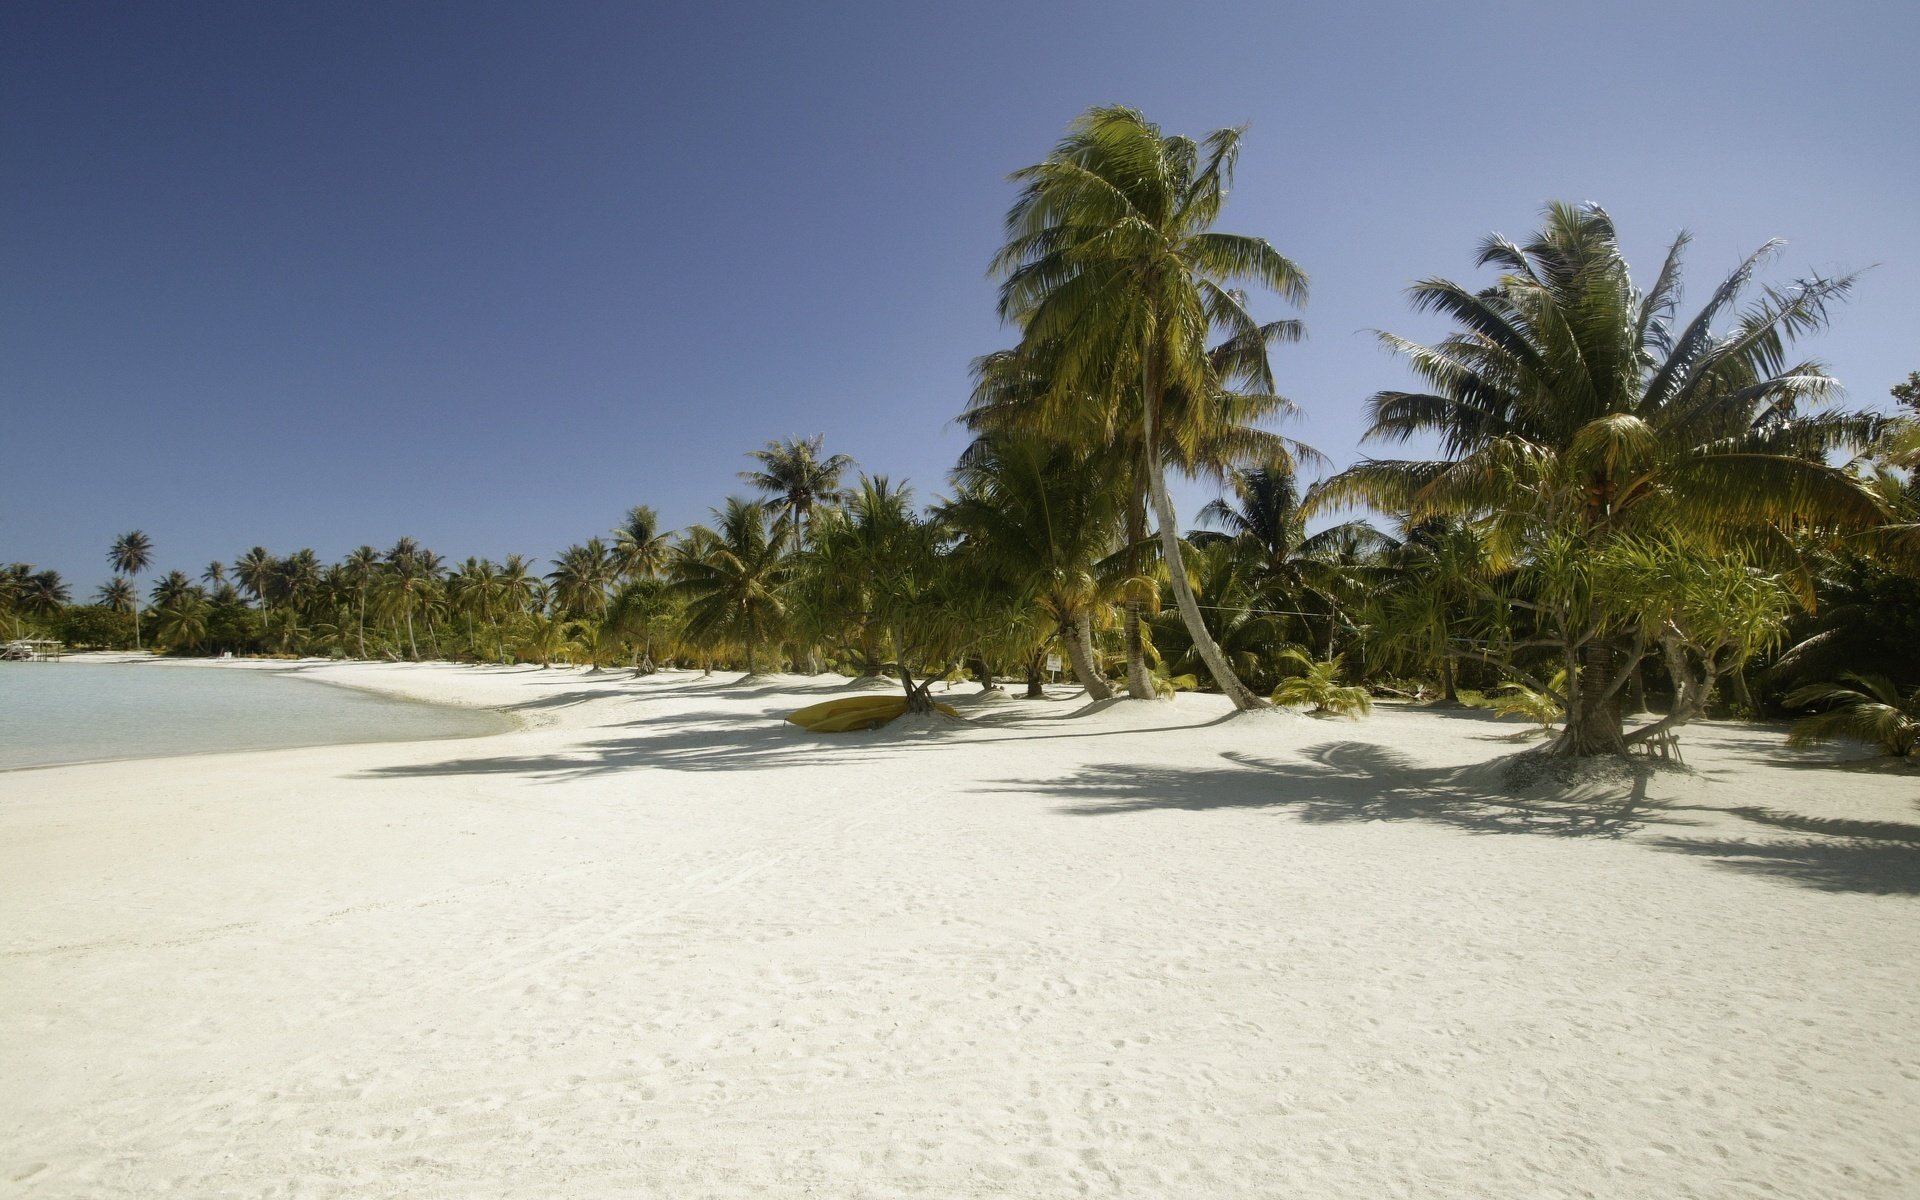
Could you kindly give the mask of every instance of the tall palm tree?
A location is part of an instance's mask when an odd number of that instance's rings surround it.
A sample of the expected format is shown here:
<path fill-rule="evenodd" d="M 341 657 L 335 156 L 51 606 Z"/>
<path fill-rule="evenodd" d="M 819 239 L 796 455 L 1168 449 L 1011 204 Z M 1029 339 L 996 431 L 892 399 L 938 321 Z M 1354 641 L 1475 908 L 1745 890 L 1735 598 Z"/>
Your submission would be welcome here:
<path fill-rule="evenodd" d="M 227 569 L 224 563 L 218 560 L 213 560 L 203 571 L 200 578 L 202 583 L 210 590 L 216 592 L 229 585 Z"/>
<path fill-rule="evenodd" d="M 764 449 L 749 452 L 749 456 L 760 463 L 759 470 L 740 472 L 741 479 L 768 494 L 779 517 L 792 527 L 796 540 L 804 546 L 810 537 L 810 525 L 815 506 L 835 504 L 844 497 L 839 483 L 841 475 L 854 467 L 854 460 L 843 453 L 822 457 L 824 434 L 806 438 L 791 437 L 783 442 L 770 441 Z"/>
<path fill-rule="evenodd" d="M 763 504 L 730 497 L 723 509 L 713 510 L 719 527 L 708 531 L 696 526 L 692 552 L 679 553 L 674 564 L 675 588 L 686 600 L 686 629 L 694 641 L 739 643 L 744 649 L 748 676 L 757 672 L 757 649 L 777 633 L 786 612 L 781 592 L 791 570 L 782 529 Z"/>
<path fill-rule="evenodd" d="M 153 561 L 151 540 L 143 531 L 136 529 L 120 536 L 111 545 L 108 557 L 111 569 L 117 574 L 134 578 L 149 568 Z M 139 649 L 141 644 L 139 609 L 137 604 L 133 608 L 135 649 Z"/>
<path fill-rule="evenodd" d="M 545 577 L 552 583 L 563 608 L 575 614 L 604 618 L 607 604 L 607 589 L 618 578 L 617 560 L 602 540 L 596 537 L 583 544 L 570 545 L 554 562 L 555 569 Z"/>
<path fill-rule="evenodd" d="M 341 561 L 341 572 L 343 580 L 349 590 L 356 612 L 356 636 L 357 656 L 366 659 L 365 622 L 367 601 L 381 566 L 380 553 L 370 545 L 364 544 L 352 551 Z"/>
<path fill-rule="evenodd" d="M 1265 286 L 1295 304 L 1305 301 L 1306 275 L 1264 240 L 1212 230 L 1230 187 L 1240 141 L 1239 129 L 1217 130 L 1201 141 L 1166 135 L 1134 109 L 1103 106 L 1081 115 L 1047 159 L 1012 176 L 1024 189 L 1007 217 L 1008 240 L 993 266 L 1002 279 L 1001 316 L 1021 327 L 1023 348 L 1045 348 L 1049 359 L 1048 399 L 1055 407 L 1094 408 L 1108 427 L 1133 429 L 1166 560 L 1180 562 L 1180 535 L 1165 479 L 1166 464 L 1198 465 L 1220 426 L 1219 396 L 1242 386 L 1250 402 L 1273 391 L 1268 345 L 1300 336 L 1297 322 L 1256 323 L 1233 284 L 1244 281 Z M 1183 570 L 1169 572 L 1182 618 L 1215 681 L 1240 710 L 1267 704 L 1240 682 L 1207 632 Z M 1226 358 L 1208 351 L 1215 331 L 1226 334 Z"/>
<path fill-rule="evenodd" d="M 250 594 L 263 611 L 270 607 L 272 593 L 277 572 L 277 562 L 264 547 L 255 546 L 237 558 L 233 564 L 233 575 L 242 589 Z"/>
<path fill-rule="evenodd" d="M 1615 540 L 1633 534 L 1687 539 L 1706 551 L 1741 544 L 1782 551 L 1781 528 L 1872 524 L 1881 511 L 1870 491 L 1824 458 L 1830 450 L 1865 445 L 1876 421 L 1858 413 L 1807 414 L 1836 395 L 1837 385 L 1817 362 L 1789 359 L 1791 340 L 1826 324 L 1829 304 L 1850 292 L 1853 277 L 1809 279 L 1788 288 L 1769 287 L 1722 332 L 1715 331 L 1776 245 L 1761 247 L 1716 288 L 1701 311 L 1683 326 L 1676 321 L 1684 234 L 1674 241 L 1650 290 L 1636 289 L 1610 217 L 1598 207 L 1556 204 L 1545 210 L 1543 229 L 1524 247 L 1496 235 L 1483 242 L 1477 263 L 1502 270 L 1494 285 L 1477 291 L 1444 279 L 1426 279 L 1411 289 L 1416 309 L 1448 315 L 1460 329 L 1432 346 L 1381 334 L 1432 391 L 1383 391 L 1372 398 L 1369 439 L 1399 442 L 1421 435 L 1439 438 L 1441 458 L 1361 462 L 1320 486 L 1315 504 L 1362 503 L 1417 519 L 1447 513 L 1487 517 L 1504 553 L 1555 538 L 1578 549 L 1568 561 L 1587 562 Z M 1609 596 L 1581 601 L 1592 623 L 1564 633 L 1571 704 L 1559 752 L 1580 755 L 1619 751 L 1633 739 L 1624 732 L 1618 696 L 1634 664 Z"/>
<path fill-rule="evenodd" d="M 665 568 L 670 542 L 669 536 L 658 529 L 658 515 L 650 506 L 640 505 L 629 509 L 621 524 L 614 529 L 613 559 L 619 577 L 628 581 L 655 578 Z"/>
<path fill-rule="evenodd" d="M 499 573 L 502 605 L 511 613 L 524 613 L 537 607 L 537 590 L 540 583 L 532 574 L 525 558 L 517 554 L 508 554 L 502 562 Z"/>
<path fill-rule="evenodd" d="M 396 618 L 404 620 L 410 656 L 413 661 L 419 661 L 419 650 L 415 634 L 414 617 L 427 603 L 439 572 L 440 557 L 424 549 L 413 538 L 402 536 L 384 555 L 385 570 L 382 574 L 388 608 Z"/>

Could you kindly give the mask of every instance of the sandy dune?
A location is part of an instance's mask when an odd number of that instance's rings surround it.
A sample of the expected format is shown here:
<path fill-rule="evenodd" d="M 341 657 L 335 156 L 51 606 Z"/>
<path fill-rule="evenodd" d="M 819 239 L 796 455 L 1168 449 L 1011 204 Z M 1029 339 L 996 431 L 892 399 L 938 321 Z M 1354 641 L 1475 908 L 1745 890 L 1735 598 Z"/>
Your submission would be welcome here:
<path fill-rule="evenodd" d="M 1685 735 L 1690 773 L 1594 790 L 1561 804 L 1504 794 L 1482 762 L 1513 752 L 1516 727 L 1477 715 L 1384 710 L 1357 724 L 1266 714 L 1231 719 L 1215 697 L 1081 711 L 1078 702 L 960 699 L 969 725 L 815 736 L 776 721 L 840 681 L 611 676 L 525 669 L 357 665 L 312 668 L 316 677 L 436 699 L 513 707 L 530 725 L 497 738 L 240 754 L 0 773 L 0 1192 L 25 1197 L 1019 1196 L 1465 1198 L 1913 1197 L 1920 1170 L 1920 773 L 1782 751 L 1778 730 L 1706 725 Z"/>

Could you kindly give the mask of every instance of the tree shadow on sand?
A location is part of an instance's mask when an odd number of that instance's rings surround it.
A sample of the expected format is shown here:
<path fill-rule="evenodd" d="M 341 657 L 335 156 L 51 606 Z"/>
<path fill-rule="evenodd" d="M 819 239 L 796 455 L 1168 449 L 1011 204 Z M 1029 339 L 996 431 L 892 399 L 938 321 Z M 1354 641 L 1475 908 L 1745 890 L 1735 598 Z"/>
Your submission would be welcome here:
<path fill-rule="evenodd" d="M 1720 868 L 1760 877 L 1788 881 L 1821 891 L 1920 896 L 1920 845 L 1905 841 L 1880 841 L 1858 838 L 1843 840 L 1814 838 L 1792 841 L 1749 841 L 1737 838 L 1704 839 L 1662 838 L 1651 843 L 1663 850 L 1713 859 Z"/>
<path fill-rule="evenodd" d="M 1165 809 L 1204 811 L 1226 808 L 1265 808 L 1286 811 L 1309 823 L 1419 820 L 1443 824 L 1480 834 L 1528 834 L 1564 837 L 1617 837 L 1651 823 L 1684 823 L 1675 806 L 1648 803 L 1646 786 L 1653 769 L 1634 763 L 1615 788 L 1579 788 L 1563 796 L 1545 799 L 1510 791 L 1500 782 L 1506 759 L 1467 767 L 1433 769 L 1385 747 L 1363 742 L 1339 742 L 1307 748 L 1298 760 L 1273 760 L 1236 752 L 1221 754 L 1230 766 L 1196 769 L 1157 768 L 1135 764 L 1094 764 L 1065 779 L 1006 781 L 1003 789 L 1058 795 L 1079 801 L 1056 810 L 1075 816 L 1109 816 Z"/>
<path fill-rule="evenodd" d="M 1055 810 L 1072 816 L 1112 816 L 1158 810 L 1272 809 L 1311 823 L 1422 821 L 1482 834 L 1620 838 L 1651 826 L 1692 827 L 1734 820 L 1812 835 L 1798 840 L 1747 840 L 1737 837 L 1666 836 L 1636 841 L 1662 851 L 1714 859 L 1720 867 L 1825 891 L 1920 895 L 1920 824 L 1810 817 L 1758 808 L 1675 803 L 1649 799 L 1648 783 L 1661 768 L 1635 762 L 1593 782 L 1556 792 L 1549 785 L 1515 792 L 1503 781 L 1508 758 L 1465 768 L 1428 768 L 1385 747 L 1349 741 L 1308 748 L 1296 762 L 1223 753 L 1230 766 L 1178 769 L 1130 764 L 1098 764 L 1062 779 L 1005 781 L 999 789 L 1057 796 L 1075 801 Z"/>

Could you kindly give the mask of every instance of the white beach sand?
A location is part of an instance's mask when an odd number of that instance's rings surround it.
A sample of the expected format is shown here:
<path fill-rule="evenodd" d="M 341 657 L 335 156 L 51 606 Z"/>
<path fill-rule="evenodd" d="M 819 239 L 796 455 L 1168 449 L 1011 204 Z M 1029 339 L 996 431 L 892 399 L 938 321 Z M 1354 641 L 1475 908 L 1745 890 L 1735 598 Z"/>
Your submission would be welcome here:
<path fill-rule="evenodd" d="M 1477 715 L 1385 710 L 1360 723 L 1227 714 L 1217 697 L 1077 712 L 1075 701 L 963 700 L 967 726 L 818 736 L 777 721 L 840 681 L 611 674 L 423 665 L 313 667 L 314 677 L 434 699 L 513 708 L 533 724 L 490 739 L 314 748 L 0 773 L 0 1195 L 27 1197 L 1023 1196 L 1453 1198 L 1914 1197 L 1920 1188 L 1920 773 L 1781 750 L 1779 730 L 1709 724 L 1684 732 L 1691 775 L 1659 774 L 1624 816 L 1617 789 L 1554 805 L 1502 793 L 1479 763 L 1515 751 L 1517 726 Z"/>

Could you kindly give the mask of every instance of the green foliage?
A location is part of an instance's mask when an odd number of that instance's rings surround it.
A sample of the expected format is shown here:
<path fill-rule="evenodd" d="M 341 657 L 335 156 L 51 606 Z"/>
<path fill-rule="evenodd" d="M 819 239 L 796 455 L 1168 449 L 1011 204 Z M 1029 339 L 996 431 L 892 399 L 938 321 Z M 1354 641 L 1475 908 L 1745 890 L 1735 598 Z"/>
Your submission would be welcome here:
<path fill-rule="evenodd" d="M 1339 685 L 1338 678 L 1342 668 L 1342 656 L 1317 661 L 1299 648 L 1289 647 L 1280 656 L 1301 668 L 1304 673 L 1283 680 L 1273 691 L 1271 699 L 1274 704 L 1285 707 L 1307 707 L 1309 716 L 1343 716 L 1353 718 L 1371 713 L 1371 699 L 1364 687 Z"/>
<path fill-rule="evenodd" d="M 1555 674 L 1546 690 L 1538 690 L 1524 683 L 1510 681 L 1493 690 L 1481 702 L 1482 706 L 1491 708 L 1498 717 L 1522 717 L 1538 724 L 1542 733 L 1550 732 L 1553 725 L 1565 716 L 1565 706 L 1563 700 L 1566 684 L 1566 673 L 1562 671 Z"/>
<path fill-rule="evenodd" d="M 1800 688 L 1785 698 L 1791 708 L 1822 707 L 1826 710 L 1796 722 L 1788 736 L 1788 745 L 1797 747 L 1842 740 L 1868 744 L 1889 755 L 1914 756 L 1920 748 L 1920 687 L 1903 694 L 1885 675 L 1849 674 L 1842 678 L 1853 686 L 1834 683 L 1816 684 Z"/>
<path fill-rule="evenodd" d="M 105 604 L 70 606 L 63 609 L 54 625 L 54 636 L 74 649 L 119 650 L 133 645 L 133 618 L 130 610 L 117 609 Z"/>

